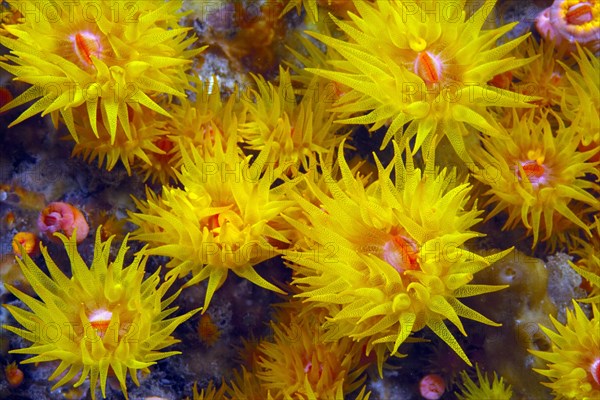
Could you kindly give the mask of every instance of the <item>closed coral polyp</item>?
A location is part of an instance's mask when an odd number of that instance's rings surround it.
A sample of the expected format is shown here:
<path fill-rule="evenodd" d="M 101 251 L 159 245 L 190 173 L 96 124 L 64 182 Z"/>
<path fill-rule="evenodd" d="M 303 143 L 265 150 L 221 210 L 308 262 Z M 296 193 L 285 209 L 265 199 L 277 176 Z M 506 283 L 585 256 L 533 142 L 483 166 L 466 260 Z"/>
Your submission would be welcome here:
<path fill-rule="evenodd" d="M 442 397 L 442 396 L 445 391 L 445 384 L 444 380 L 440 375 L 434 374 L 429 374 L 422 378 L 419 384 L 420 393 L 422 397 L 428 400 L 437 400 Z"/>
<path fill-rule="evenodd" d="M 25 251 L 25 253 L 30 255 L 37 251 L 39 242 L 38 238 L 34 234 L 30 232 L 18 232 L 13 238 L 12 246 L 14 254 L 21 256 L 20 245 Z"/>
<path fill-rule="evenodd" d="M 69 237 L 73 235 L 76 229 L 76 237 L 77 243 L 81 243 L 87 236 L 89 232 L 89 226 L 82 213 L 76 207 L 64 202 L 52 202 L 45 208 L 41 212 L 38 218 L 38 228 L 49 237 L 52 241 L 59 241 L 53 236 L 57 232 L 62 232 Z"/>
<path fill-rule="evenodd" d="M 536 27 L 540 33 L 545 39 L 553 42 L 557 45 L 566 45 L 567 48 L 573 51 L 576 49 L 575 42 L 586 47 L 595 52 L 600 48 L 600 26 L 599 22 L 600 16 L 600 3 L 596 0 L 583 1 L 579 0 L 555 0 L 551 6 L 541 12 L 536 19 Z"/>
<path fill-rule="evenodd" d="M 10 387 L 15 388 L 19 387 L 22 383 L 24 378 L 24 374 L 22 370 L 18 368 L 15 362 L 13 362 L 5 367 L 5 373 L 6 379 Z"/>

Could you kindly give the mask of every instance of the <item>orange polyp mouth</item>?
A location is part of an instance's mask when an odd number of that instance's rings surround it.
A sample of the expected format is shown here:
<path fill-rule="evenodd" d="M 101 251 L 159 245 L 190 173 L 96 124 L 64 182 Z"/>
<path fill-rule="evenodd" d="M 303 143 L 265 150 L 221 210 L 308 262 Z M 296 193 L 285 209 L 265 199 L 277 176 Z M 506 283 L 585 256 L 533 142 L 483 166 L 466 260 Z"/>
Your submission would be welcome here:
<path fill-rule="evenodd" d="M 532 178 L 537 179 L 539 179 L 543 177 L 545 172 L 545 169 L 543 165 L 538 163 L 535 161 L 528 161 L 524 163 L 523 163 L 522 167 L 525 172 L 527 177 L 531 180 Z"/>
<path fill-rule="evenodd" d="M 102 48 L 100 38 L 96 35 L 90 32 L 84 31 L 80 31 L 70 37 L 70 39 L 73 44 L 74 51 L 81 63 L 86 67 L 93 67 L 93 62 L 90 56 L 94 56 L 100 58 L 102 52 Z"/>
<path fill-rule="evenodd" d="M 597 385 L 600 385 L 600 358 L 596 358 L 595 360 L 590 367 L 590 372 L 593 378 Z"/>
<path fill-rule="evenodd" d="M 98 336 L 103 337 L 107 330 L 110 324 L 112 317 L 112 312 L 105 309 L 97 309 L 92 312 L 89 317 L 90 324 L 94 329 L 98 335 Z"/>
<path fill-rule="evenodd" d="M 589 22 L 593 20 L 593 14 L 592 5 L 586 2 L 576 4 L 568 8 L 565 17 L 566 22 L 570 25 L 582 25 Z"/>
<path fill-rule="evenodd" d="M 395 268 L 399 272 L 403 272 L 407 270 L 416 270 L 420 269 L 418 261 L 418 247 L 416 242 L 410 238 L 402 235 L 393 235 L 391 240 L 385 243 L 383 247 L 383 259 Z"/>
<path fill-rule="evenodd" d="M 551 75 L 550 79 L 550 83 L 554 85 L 558 85 L 562 79 L 562 75 L 561 74 L 557 72 L 553 72 Z"/>
<path fill-rule="evenodd" d="M 208 227 L 210 231 L 213 231 L 215 229 L 220 227 L 219 218 L 219 214 L 214 214 L 216 215 L 213 215 L 208 218 L 207 227 Z"/>
<path fill-rule="evenodd" d="M 427 83 L 436 83 L 440 81 L 442 72 L 442 64 L 439 58 L 427 51 L 423 51 L 418 53 L 416 59 L 414 63 L 414 73 L 420 77 Z"/>
<path fill-rule="evenodd" d="M 548 169 L 543 164 L 540 160 L 528 160 L 520 163 L 522 168 L 528 181 L 535 187 L 536 187 L 547 182 L 548 174 Z M 519 172 L 518 165 L 515 169 L 515 173 L 520 181 L 523 177 Z"/>
<path fill-rule="evenodd" d="M 52 213 L 45 215 L 43 219 L 44 223 L 48 226 L 52 226 L 57 225 L 58 221 L 62 219 L 62 215 L 60 213 L 56 212 L 52 212 Z"/>
<path fill-rule="evenodd" d="M 164 154 L 155 153 L 155 156 L 159 162 L 167 164 L 172 157 L 173 157 L 173 153 L 171 151 L 174 147 L 174 143 L 168 137 L 162 137 L 157 140 L 154 143 L 158 148 L 164 152 Z"/>
<path fill-rule="evenodd" d="M 207 228 L 212 235 L 216 238 L 216 237 L 220 236 L 222 226 L 219 218 L 221 214 L 214 214 L 209 216 L 200 222 L 200 229 L 202 232 L 204 228 Z M 223 220 L 224 224 L 227 222 Z"/>

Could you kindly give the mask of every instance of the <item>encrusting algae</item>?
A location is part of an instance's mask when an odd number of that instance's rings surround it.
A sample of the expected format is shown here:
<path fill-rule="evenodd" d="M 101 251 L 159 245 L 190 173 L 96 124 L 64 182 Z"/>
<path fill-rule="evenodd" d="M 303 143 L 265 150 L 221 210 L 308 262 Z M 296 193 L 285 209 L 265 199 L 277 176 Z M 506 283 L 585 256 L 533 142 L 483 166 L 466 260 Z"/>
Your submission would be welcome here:
<path fill-rule="evenodd" d="M 280 0 L 258 3 L 251 0 L 113 2 L 108 0 L 63 2 L 10 0 L 0 5 L 0 83 L 7 86 L 0 99 L 0 123 L 7 127 L 0 136 L 0 217 L 2 253 L 0 299 L 8 312 L 1 314 L 0 360 L 11 380 L 0 389 L 0 395 L 45 398 L 166 398 L 274 400 L 383 400 L 406 398 L 510 399 L 518 397 L 592 399 L 600 396 L 600 352 L 598 310 L 600 306 L 600 63 L 598 49 L 599 1 L 557 0 L 550 8 L 491 0 Z M 540 12 L 533 27 L 515 20 L 534 9 Z"/>

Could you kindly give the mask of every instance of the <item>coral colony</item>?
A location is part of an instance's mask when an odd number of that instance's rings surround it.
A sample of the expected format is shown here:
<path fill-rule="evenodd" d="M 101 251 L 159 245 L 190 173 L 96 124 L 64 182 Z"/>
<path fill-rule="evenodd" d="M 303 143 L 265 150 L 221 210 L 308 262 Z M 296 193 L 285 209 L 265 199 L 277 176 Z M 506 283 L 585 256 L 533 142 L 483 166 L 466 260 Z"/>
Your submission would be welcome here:
<path fill-rule="evenodd" d="M 0 332 L 1 398 L 310 400 L 347 399 L 600 399 L 600 1 L 393 0 L 33 1 L 8 0 L 0 3 L 0 90 L 1 156 L 0 216 L 2 328 Z"/>

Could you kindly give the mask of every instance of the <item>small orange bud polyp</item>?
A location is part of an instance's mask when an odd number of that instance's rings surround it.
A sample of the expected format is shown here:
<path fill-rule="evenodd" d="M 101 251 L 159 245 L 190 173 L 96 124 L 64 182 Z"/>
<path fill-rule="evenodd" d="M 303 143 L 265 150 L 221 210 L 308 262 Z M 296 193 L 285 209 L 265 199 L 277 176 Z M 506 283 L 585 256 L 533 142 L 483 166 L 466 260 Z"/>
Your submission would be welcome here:
<path fill-rule="evenodd" d="M 14 362 L 6 366 L 5 370 L 5 374 L 7 381 L 12 388 L 19 387 L 23 381 L 24 377 L 24 373 L 19 369 L 15 362 Z"/>
<path fill-rule="evenodd" d="M 8 211 L 4 218 L 4 222 L 8 228 L 8 229 L 12 229 L 14 227 L 16 220 L 16 218 L 14 212 L 10 211 Z"/>
<path fill-rule="evenodd" d="M 429 374 L 422 378 L 419 384 L 420 393 L 422 397 L 428 400 L 437 400 L 441 398 L 446 389 L 444 379 L 440 375 L 434 374 Z"/>
<path fill-rule="evenodd" d="M 203 314 L 200 318 L 197 330 L 200 340 L 208 346 L 211 347 L 215 344 L 220 337 L 221 333 L 219 329 L 212 319 L 208 314 Z"/>
<path fill-rule="evenodd" d="M 18 256 L 23 257 L 20 251 L 19 244 L 20 244 L 28 255 L 31 255 L 37 251 L 39 242 L 38 238 L 34 234 L 30 232 L 18 232 L 13 238 L 12 246 L 14 254 Z"/>

